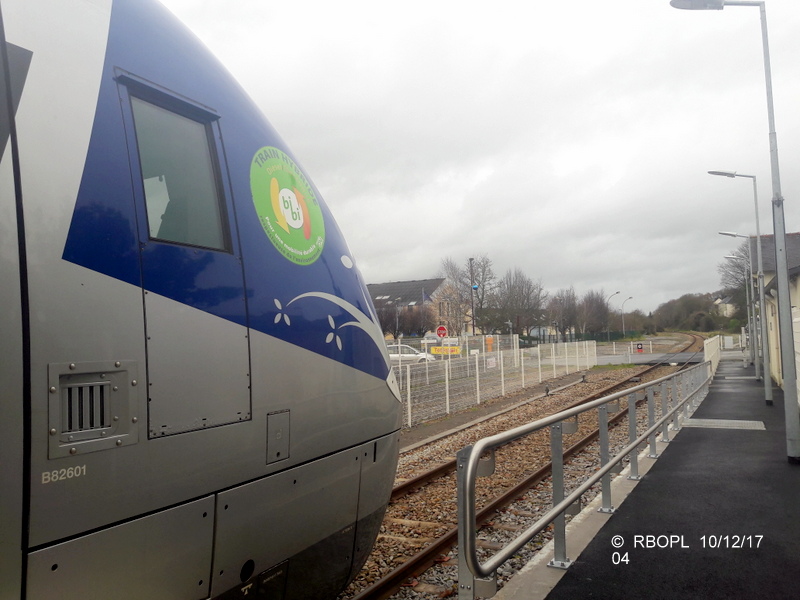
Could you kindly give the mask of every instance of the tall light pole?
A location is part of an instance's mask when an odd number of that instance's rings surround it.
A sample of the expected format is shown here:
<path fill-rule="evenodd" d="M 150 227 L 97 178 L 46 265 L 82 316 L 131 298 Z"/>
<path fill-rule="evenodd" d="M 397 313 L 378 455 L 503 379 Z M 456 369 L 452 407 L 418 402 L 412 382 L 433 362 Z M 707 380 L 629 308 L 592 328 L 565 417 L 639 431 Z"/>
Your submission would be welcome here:
<path fill-rule="evenodd" d="M 624 306 L 627 301 L 634 298 L 631 296 L 627 298 L 622 302 L 621 313 L 622 311 L 622 322 L 623 338 L 625 337 L 625 333 L 624 312 Z"/>
<path fill-rule="evenodd" d="M 474 275 L 473 266 L 474 258 L 469 258 L 470 280 L 471 311 L 472 331 L 472 335 L 475 336 L 475 318 L 474 297 L 476 286 L 474 282 Z"/>
<path fill-rule="evenodd" d="M 607 297 L 605 302 L 607 310 L 608 311 L 610 310 L 609 306 L 609 302 L 612 297 L 616 295 L 620 294 L 620 291 L 616 291 Z M 607 341 L 610 341 L 610 319 L 609 319 L 607 327 Z"/>
<path fill-rule="evenodd" d="M 750 351 L 751 363 L 755 364 L 756 376 L 758 380 L 759 374 L 758 362 L 755 358 L 754 351 L 755 344 L 751 342 L 754 334 L 753 321 L 751 318 L 751 310 L 754 311 L 754 299 L 752 283 L 752 263 L 748 252 L 748 258 L 734 255 L 727 255 L 724 258 L 734 261 L 741 262 L 746 260 L 751 264 L 744 269 L 744 278 L 750 282 L 748 287 L 748 282 L 745 280 L 745 287 L 747 311 L 748 329 L 751 340 L 749 344 Z"/>
<path fill-rule="evenodd" d="M 396 324 L 395 340 L 399 340 L 399 324 L 400 304 L 401 298 L 399 297 L 395 299 Z M 398 348 L 398 354 L 399 352 L 399 346 Z"/>
<path fill-rule="evenodd" d="M 756 318 L 754 309 L 754 320 L 757 324 L 755 326 L 761 334 L 756 336 L 760 339 L 756 356 L 760 353 L 763 369 L 763 377 L 765 401 L 766 405 L 773 405 L 772 385 L 770 365 L 770 360 L 768 344 L 766 317 L 766 306 L 764 294 L 764 285 L 763 263 L 761 251 L 761 240 L 759 235 L 757 241 L 759 294 L 758 307 L 758 318 Z M 722 235 L 734 237 L 743 237 L 748 238 L 748 252 L 751 276 L 750 280 L 752 286 L 752 259 L 749 241 L 750 237 L 732 232 L 718 232 Z M 751 286 L 751 295 L 755 305 L 755 296 Z M 756 376 L 758 379 L 758 362 L 756 362 Z"/>
<path fill-rule="evenodd" d="M 748 266 L 745 270 L 745 290 L 747 298 L 749 292 L 749 298 L 746 300 L 748 308 L 747 312 L 748 318 L 748 330 L 750 341 L 748 344 L 750 351 L 750 360 L 755 366 L 756 378 L 760 381 L 758 354 L 755 350 L 758 345 L 758 337 L 755 324 L 757 323 L 755 310 L 756 300 L 753 284 L 753 265 L 749 242 L 748 240 L 747 251 L 747 256 Z M 717 232 L 721 235 L 749 239 L 749 236 L 732 232 Z M 724 258 L 740 260 L 743 257 L 737 256 L 727 256 Z"/>
<path fill-rule="evenodd" d="M 753 6 L 759 8 L 761 25 L 767 101 L 771 174 L 773 194 L 772 203 L 776 259 L 776 271 L 778 295 L 778 316 L 780 336 L 781 361 L 783 377 L 784 405 L 786 428 L 787 457 L 790 463 L 800 464 L 800 409 L 798 405 L 797 381 L 792 324 L 792 319 L 786 247 L 786 235 L 784 213 L 784 199 L 782 195 L 774 114 L 771 72 L 765 5 L 764 1 L 712 0 L 671 0 L 670 4 L 675 8 L 695 10 L 721 10 L 726 6 Z"/>
<path fill-rule="evenodd" d="M 771 373 L 767 332 L 763 261 L 758 205 L 757 178 L 753 175 L 747 175 L 729 171 L 708 171 L 709 174 L 731 178 L 742 177 L 752 179 L 754 200 L 757 246 L 759 305 L 761 343 L 760 347 L 763 364 L 765 395 L 765 401 L 768 406 L 773 404 Z M 748 241 L 748 250 L 750 245 Z"/>
<path fill-rule="evenodd" d="M 564 328 L 563 319 L 563 298 L 554 295 L 553 300 L 558 302 L 558 319 L 554 321 L 555 325 L 556 333 L 556 343 L 560 342 L 559 341 L 559 337 L 560 329 Z"/>

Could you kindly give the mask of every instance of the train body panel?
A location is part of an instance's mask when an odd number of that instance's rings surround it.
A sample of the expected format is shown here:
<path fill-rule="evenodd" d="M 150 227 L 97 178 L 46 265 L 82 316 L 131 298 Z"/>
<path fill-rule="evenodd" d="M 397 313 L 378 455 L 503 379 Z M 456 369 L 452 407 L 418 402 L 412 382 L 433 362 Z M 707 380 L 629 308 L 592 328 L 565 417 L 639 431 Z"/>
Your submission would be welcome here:
<path fill-rule="evenodd" d="M 214 497 L 207 497 L 166 510 L 31 553 L 28 565 L 27 597 L 33 599 L 54 598 L 54 590 L 58 591 L 57 597 L 65 599 L 108 598 L 208 598 L 208 581 L 212 560 L 211 549 L 214 532 Z M 86 564 L 92 565 L 92 573 L 86 574 Z M 132 580 L 138 582 L 133 587 L 127 584 Z"/>
<path fill-rule="evenodd" d="M 316 187 L 278 135 L 218 62 L 157 2 L 150 0 L 0 0 L 6 65 L 12 77 L 0 109 L 0 265 L 4 359 L 1 370 L 3 484 L 0 497 L 1 598 L 46 597 L 45 590 L 87 590 L 101 571 L 62 557 L 104 555 L 96 564 L 132 564 L 141 570 L 142 584 L 127 585 L 132 597 L 149 597 L 160 576 L 144 582 L 151 554 L 138 541 L 152 528 L 178 531 L 200 505 L 206 514 L 186 540 L 175 539 L 165 552 L 204 563 L 206 556 L 225 556 L 225 567 L 213 563 L 198 580 L 195 567 L 178 569 L 189 598 L 240 593 L 261 574 L 286 583 L 287 598 L 336 593 L 361 562 L 377 531 L 393 480 L 400 420 L 398 395 L 373 307 L 349 250 Z M 295 581 L 303 558 L 333 547 L 350 547 L 346 561 L 315 572 L 318 590 L 309 577 Z M 219 546 L 188 549 L 206 536 L 210 517 Z M 222 497 L 234 498 L 247 510 L 220 514 Z M 24 214 L 24 239 L 17 239 L 17 224 Z M 169 584 L 167 597 L 185 597 Z M 323 512 L 316 505 L 322 497 L 331 502 Z M 122 545 L 119 556 L 106 549 Z"/>
<path fill-rule="evenodd" d="M 126 433 L 119 430 L 79 445 L 80 453 L 69 455 L 70 444 L 58 445 L 65 450 L 57 460 L 47 460 L 47 445 L 32 453 L 30 537 L 34 547 L 168 506 L 290 468 L 363 442 L 365 430 L 395 419 L 393 404 L 374 401 L 383 384 L 352 369 L 343 375 L 334 364 L 287 343 L 259 334 L 253 336 L 258 359 L 270 362 L 270 369 L 260 370 L 253 384 L 253 417 L 234 424 L 148 439 L 147 402 L 133 391 L 141 417 Z M 61 369 L 65 374 L 86 372 L 98 376 L 102 374 L 96 363 L 85 363 L 76 359 Z M 299 361 L 310 366 L 314 376 L 286 377 Z M 127 438 L 137 428 L 139 442 L 129 444 Z M 112 446 L 95 451 L 91 444 L 107 444 Z M 46 411 L 33 420 L 47 423 Z M 111 380 L 114 368 L 110 362 L 106 374 Z M 287 448 L 277 457 L 273 448 Z M 129 371 L 127 380 L 135 379 Z M 136 416 L 131 407 L 131 420 Z"/>
<path fill-rule="evenodd" d="M 285 597 L 334 597 L 351 576 L 354 554 L 369 549 L 380 525 L 383 503 L 380 499 L 391 491 L 391 479 L 371 477 L 370 470 L 385 471 L 394 467 L 397 437 L 392 435 L 229 490 L 33 552 L 28 565 L 28 598 L 48 600 L 56 589 L 63 600 L 83 600 L 88 597 L 112 597 L 120 600 L 192 598 L 256 596 L 256 589 L 268 579 L 285 591 Z M 88 564 L 93 566 L 91 577 L 87 577 L 84 568 Z M 274 543 L 264 544 L 265 536 Z M 131 580 L 143 583 L 130 586 Z"/>
<path fill-rule="evenodd" d="M 24 545 L 24 508 L 25 438 L 26 420 L 24 412 L 24 382 L 22 310 L 20 279 L 19 247 L 17 229 L 16 189 L 9 128 L 14 107 L 7 102 L 7 82 L 4 71 L 0 70 L 0 121 L 4 126 L 0 131 L 0 257 L 0 307 L 0 336 L 6 348 L 0 361 L 0 401 L 4 415 L 0 422 L 0 598 L 20 598 L 22 586 L 20 577 L 23 567 L 23 557 L 19 551 Z M 0 52 L 8 46 L 0 34 Z M 5 53 L 0 53 L 0 66 L 6 59 Z"/>

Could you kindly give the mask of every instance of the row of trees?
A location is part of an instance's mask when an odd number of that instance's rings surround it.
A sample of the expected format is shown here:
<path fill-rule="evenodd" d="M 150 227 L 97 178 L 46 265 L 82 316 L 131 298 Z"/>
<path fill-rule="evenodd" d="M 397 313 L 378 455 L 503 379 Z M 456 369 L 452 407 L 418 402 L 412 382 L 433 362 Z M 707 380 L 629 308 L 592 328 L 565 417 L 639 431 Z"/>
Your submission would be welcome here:
<path fill-rule="evenodd" d="M 419 336 L 444 324 L 450 332 L 513 333 L 541 338 L 548 332 L 557 331 L 562 340 L 574 333 L 584 336 L 596 336 L 608 331 L 621 329 L 621 315 L 610 310 L 605 290 L 590 290 L 579 298 L 573 287 L 560 289 L 553 293 L 546 292 L 541 281 L 534 280 L 517 268 L 508 270 L 500 277 L 494 273 L 491 259 L 483 255 L 460 264 L 448 257 L 442 261 L 439 276 L 445 280 L 430 304 L 410 310 L 400 310 L 392 305 L 375 306 L 384 332 L 395 337 L 399 334 Z M 625 328 L 629 331 L 655 330 L 649 317 L 637 310 L 625 315 Z"/>
<path fill-rule="evenodd" d="M 532 328 L 542 326 L 544 322 L 544 311 L 548 296 L 540 281 L 534 281 L 518 269 L 508 270 L 500 279 L 494 273 L 491 260 L 484 255 L 469 260 L 461 266 L 449 257 L 442 261 L 440 276 L 445 278 L 445 283 L 436 295 L 441 319 L 449 331 L 461 331 L 465 326 L 472 332 L 495 333 L 508 332 L 529 334 Z"/>
<path fill-rule="evenodd" d="M 513 333 L 541 338 L 555 330 L 563 341 L 573 333 L 583 337 L 598 337 L 609 332 L 622 330 L 622 313 L 611 310 L 609 296 L 604 289 L 590 290 L 579 297 L 572 286 L 551 292 L 545 290 L 540 280 L 534 280 L 517 268 L 508 270 L 501 276 L 495 275 L 490 257 L 483 255 L 460 264 L 450 258 L 443 259 L 438 276 L 446 279 L 430 303 L 415 306 L 413 310 L 402 310 L 392 304 L 375 306 L 384 332 L 395 337 L 400 335 L 421 336 L 443 324 L 452 333 Z M 723 290 L 715 294 L 687 294 L 663 304 L 648 316 L 638 309 L 624 314 L 625 330 L 649 333 L 671 329 L 708 331 L 737 328 L 739 323 L 747 321 L 745 289 L 749 278 L 746 241 L 732 253 L 738 259 L 728 260 L 718 266 Z M 733 318 L 718 315 L 714 300 L 719 297 L 731 297 L 730 303 L 739 307 Z"/>

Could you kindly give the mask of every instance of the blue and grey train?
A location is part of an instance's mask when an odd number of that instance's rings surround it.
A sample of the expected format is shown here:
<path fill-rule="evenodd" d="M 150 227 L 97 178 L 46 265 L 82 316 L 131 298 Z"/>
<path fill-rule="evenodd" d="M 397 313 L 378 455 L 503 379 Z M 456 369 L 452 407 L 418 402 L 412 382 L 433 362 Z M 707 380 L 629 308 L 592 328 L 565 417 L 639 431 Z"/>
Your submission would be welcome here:
<path fill-rule="evenodd" d="M 362 566 L 375 540 L 390 493 L 397 461 L 400 403 L 376 315 L 352 255 L 319 192 L 295 156 L 229 74 L 176 18 L 155 0 L 0 0 L 0 453 L 0 599 L 84 599 L 334 598 Z"/>

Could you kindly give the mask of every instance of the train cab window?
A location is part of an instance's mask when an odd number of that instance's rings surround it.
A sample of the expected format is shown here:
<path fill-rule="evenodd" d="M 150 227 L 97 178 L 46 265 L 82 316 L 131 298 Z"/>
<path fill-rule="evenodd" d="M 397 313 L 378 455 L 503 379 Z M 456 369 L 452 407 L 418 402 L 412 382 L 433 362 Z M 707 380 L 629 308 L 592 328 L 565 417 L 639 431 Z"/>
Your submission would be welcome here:
<path fill-rule="evenodd" d="M 218 182 L 215 154 L 210 143 L 210 125 L 174 112 L 131 95 L 133 115 L 144 188 L 149 234 L 151 239 L 229 251 L 224 205 Z"/>

